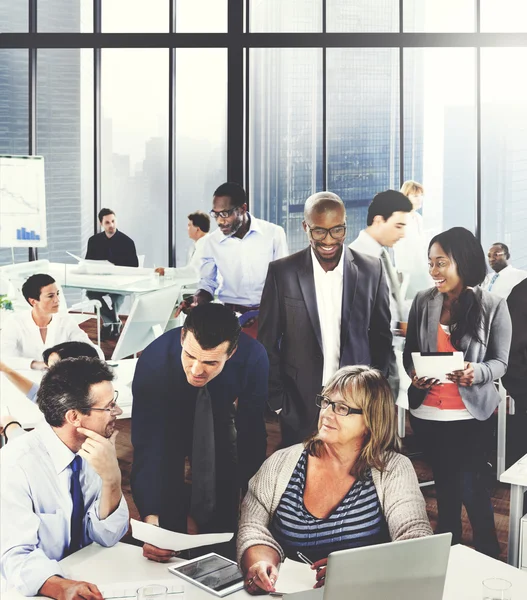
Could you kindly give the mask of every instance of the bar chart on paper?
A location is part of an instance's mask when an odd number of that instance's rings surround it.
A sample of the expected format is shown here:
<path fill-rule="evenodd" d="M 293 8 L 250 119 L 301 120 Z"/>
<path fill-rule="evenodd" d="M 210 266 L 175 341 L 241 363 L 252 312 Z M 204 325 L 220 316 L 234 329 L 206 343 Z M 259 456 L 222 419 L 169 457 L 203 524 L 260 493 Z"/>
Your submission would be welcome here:
<path fill-rule="evenodd" d="M 45 187 L 44 158 L 39 156 L 14 156 L 0 155 L 0 247 L 43 247 L 47 245 Z"/>

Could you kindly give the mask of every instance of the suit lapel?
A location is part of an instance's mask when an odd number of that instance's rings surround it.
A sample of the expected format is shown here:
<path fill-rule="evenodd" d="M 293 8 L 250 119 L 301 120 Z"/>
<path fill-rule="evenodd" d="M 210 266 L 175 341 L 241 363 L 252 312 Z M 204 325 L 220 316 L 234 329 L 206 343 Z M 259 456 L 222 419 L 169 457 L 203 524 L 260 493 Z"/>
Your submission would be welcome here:
<path fill-rule="evenodd" d="M 351 320 L 352 307 L 354 300 L 357 287 L 358 273 L 354 260 L 352 251 L 345 244 L 343 251 L 345 252 L 343 270 L 343 291 L 342 304 L 341 327 L 341 356 L 348 339 L 350 329 L 349 324 Z"/>
<path fill-rule="evenodd" d="M 443 298 L 442 293 L 436 293 L 428 302 L 428 318 L 426 319 L 427 323 L 427 339 L 428 351 L 433 352 L 437 352 L 437 346 L 438 330 L 443 302 Z"/>
<path fill-rule="evenodd" d="M 322 350 L 322 346 L 321 329 L 317 305 L 315 285 L 314 280 L 313 267 L 310 247 L 306 249 L 304 265 L 298 272 L 298 277 L 299 283 L 310 320 L 321 350 Z"/>

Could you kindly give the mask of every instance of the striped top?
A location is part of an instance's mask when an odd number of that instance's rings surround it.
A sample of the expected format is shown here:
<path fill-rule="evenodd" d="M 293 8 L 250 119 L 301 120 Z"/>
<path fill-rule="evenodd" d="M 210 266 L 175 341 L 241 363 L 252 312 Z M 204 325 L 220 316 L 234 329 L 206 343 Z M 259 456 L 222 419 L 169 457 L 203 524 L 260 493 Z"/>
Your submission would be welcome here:
<path fill-rule="evenodd" d="M 340 503 L 326 519 L 316 518 L 306 509 L 303 499 L 305 484 L 308 451 L 304 450 L 301 455 L 270 524 L 270 533 L 282 548 L 286 557 L 298 561 L 297 551 L 300 551 L 313 561 L 325 558 L 334 551 L 377 544 L 391 541 L 377 492 L 370 474 L 366 480 L 357 480 Z"/>

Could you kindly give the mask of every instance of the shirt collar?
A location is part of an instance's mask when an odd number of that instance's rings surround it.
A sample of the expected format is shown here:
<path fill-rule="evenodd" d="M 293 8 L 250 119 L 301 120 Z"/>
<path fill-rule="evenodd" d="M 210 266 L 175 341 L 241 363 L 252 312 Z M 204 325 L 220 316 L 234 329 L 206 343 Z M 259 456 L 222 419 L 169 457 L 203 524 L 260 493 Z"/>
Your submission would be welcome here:
<path fill-rule="evenodd" d="M 383 246 L 369 234 L 366 230 L 362 230 L 359 234 L 359 238 L 362 243 L 368 246 L 368 249 L 372 252 L 376 253 L 380 258 L 383 248 Z"/>
<path fill-rule="evenodd" d="M 343 276 L 344 255 L 346 250 L 346 246 L 343 246 L 341 256 L 337 265 L 332 271 L 325 271 L 320 264 L 314 252 L 312 247 L 310 247 L 313 266 L 314 270 L 318 272 L 318 274 L 323 274 L 325 275 L 330 273 L 334 273 Z"/>
<path fill-rule="evenodd" d="M 243 239 L 245 239 L 252 232 L 261 233 L 261 228 L 259 224 L 259 220 L 257 219 L 248 212 L 247 213 L 250 218 L 250 224 L 249 229 Z M 228 236 L 224 236 L 219 229 L 216 231 L 220 231 L 221 236 L 220 243 L 222 243 L 226 240 L 232 238 L 234 234 Z"/>
<path fill-rule="evenodd" d="M 46 449 L 51 459 L 57 474 L 59 474 L 65 470 L 70 464 L 75 456 L 75 454 L 66 446 L 47 422 L 42 422 L 37 428 L 40 438 Z"/>

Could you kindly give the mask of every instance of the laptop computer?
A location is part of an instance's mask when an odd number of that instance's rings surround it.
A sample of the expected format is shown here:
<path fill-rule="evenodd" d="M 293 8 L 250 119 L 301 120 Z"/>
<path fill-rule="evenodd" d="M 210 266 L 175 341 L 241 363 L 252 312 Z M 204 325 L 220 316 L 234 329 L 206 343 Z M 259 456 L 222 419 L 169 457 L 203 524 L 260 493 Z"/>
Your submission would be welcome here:
<path fill-rule="evenodd" d="M 329 555 L 325 586 L 319 590 L 310 590 L 283 596 L 289 600 L 314 599 L 317 591 L 322 593 L 317 597 L 326 600 L 348 600 L 352 598 L 359 600 L 442 600 L 452 536 L 449 532 L 432 536 L 334 552 Z"/>

